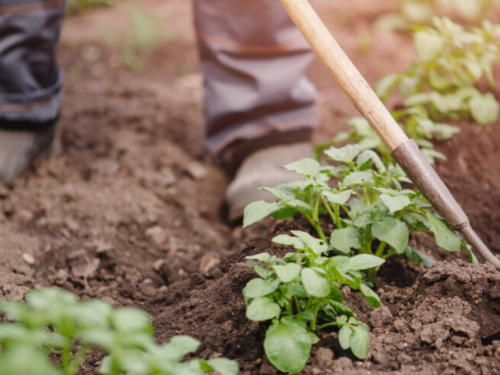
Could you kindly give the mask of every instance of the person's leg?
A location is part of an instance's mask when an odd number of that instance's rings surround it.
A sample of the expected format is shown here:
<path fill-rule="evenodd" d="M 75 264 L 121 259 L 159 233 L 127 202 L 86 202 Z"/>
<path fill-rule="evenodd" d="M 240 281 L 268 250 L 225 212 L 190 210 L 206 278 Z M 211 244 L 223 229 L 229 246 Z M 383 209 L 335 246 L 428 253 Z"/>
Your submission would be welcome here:
<path fill-rule="evenodd" d="M 247 157 L 259 149 L 275 145 L 309 141 L 313 126 L 318 122 L 314 104 L 316 93 L 315 89 L 304 75 L 313 58 L 310 48 L 281 5 L 278 0 L 194 0 L 195 25 L 198 38 L 202 72 L 205 78 L 204 95 L 204 107 L 207 130 L 206 148 L 227 170 L 236 167 Z"/>
<path fill-rule="evenodd" d="M 66 0 L 0 0 L 0 182 L 10 183 L 25 171 L 36 157 L 49 149 L 54 139 L 57 119 L 59 118 L 61 77 L 56 64 L 55 51 L 64 17 Z"/>

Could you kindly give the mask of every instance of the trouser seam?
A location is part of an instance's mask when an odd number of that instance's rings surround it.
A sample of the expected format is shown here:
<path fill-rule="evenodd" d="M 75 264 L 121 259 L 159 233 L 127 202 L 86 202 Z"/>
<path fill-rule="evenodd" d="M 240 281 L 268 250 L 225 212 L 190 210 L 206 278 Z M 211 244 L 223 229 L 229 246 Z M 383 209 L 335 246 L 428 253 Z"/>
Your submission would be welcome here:
<path fill-rule="evenodd" d="M 196 34 L 200 40 L 210 45 L 216 45 L 224 47 L 233 52 L 239 52 L 255 54 L 273 54 L 291 51 L 298 45 L 304 42 L 303 36 L 300 36 L 282 44 L 266 45 L 249 44 L 243 43 L 223 37 L 203 32 L 199 30 L 196 30 Z"/>
<path fill-rule="evenodd" d="M 63 4 L 63 0 L 50 0 L 52 1 L 36 2 L 38 3 L 20 5 L 16 5 L 1 7 L 0 5 L 0 16 L 9 15 L 15 15 L 35 12 L 36 11 L 41 11 L 49 9 L 54 9 L 61 8 Z"/>

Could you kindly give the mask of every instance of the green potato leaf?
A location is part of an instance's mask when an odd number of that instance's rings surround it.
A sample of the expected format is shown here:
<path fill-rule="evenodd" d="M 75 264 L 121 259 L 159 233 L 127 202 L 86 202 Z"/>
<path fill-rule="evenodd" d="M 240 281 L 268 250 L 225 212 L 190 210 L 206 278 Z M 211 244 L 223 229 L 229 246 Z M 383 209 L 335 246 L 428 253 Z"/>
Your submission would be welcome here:
<path fill-rule="evenodd" d="M 296 249 L 298 250 L 302 250 L 306 247 L 305 246 L 304 242 L 300 239 L 299 238 L 287 235 L 278 235 L 272 239 L 272 242 L 279 244 L 292 246 Z"/>
<path fill-rule="evenodd" d="M 319 255 L 327 251 L 328 249 L 328 245 L 323 241 L 319 239 L 313 237 L 307 233 L 302 231 L 292 231 L 292 235 L 293 234 L 299 238 L 307 247 L 314 251 L 315 254 Z"/>
<path fill-rule="evenodd" d="M 341 229 L 337 229 L 333 231 L 330 237 L 330 245 L 337 250 L 345 254 L 350 253 L 351 249 L 360 249 L 363 245 L 363 237 L 360 232 L 357 228 L 348 227 Z"/>
<path fill-rule="evenodd" d="M 390 214 L 401 210 L 412 204 L 412 202 L 409 197 L 405 195 L 401 195 L 393 196 L 386 194 L 382 194 L 381 193 L 380 198 L 384 204 L 389 210 Z"/>
<path fill-rule="evenodd" d="M 62 372 L 54 366 L 43 352 L 35 347 L 31 346 L 17 345 L 5 349 L 0 356 L 0 374 L 5 375 L 62 375 Z"/>
<path fill-rule="evenodd" d="M 285 189 L 277 187 L 275 188 L 264 187 L 260 190 L 266 191 L 274 195 L 279 199 L 285 202 L 291 201 L 296 199 L 295 195 L 289 191 Z"/>
<path fill-rule="evenodd" d="M 309 268 L 306 268 L 301 271 L 302 282 L 308 294 L 312 296 L 322 298 L 327 297 L 330 293 L 330 285 L 327 279 L 321 276 L 314 270 Z"/>
<path fill-rule="evenodd" d="M 387 243 L 391 246 L 401 255 L 405 250 L 409 240 L 409 231 L 407 227 L 404 223 L 397 219 L 390 217 L 386 217 L 380 222 L 374 223 L 372 226 L 372 234 L 379 240 Z"/>
<path fill-rule="evenodd" d="M 124 332 L 152 332 L 153 328 L 150 320 L 150 316 L 144 311 L 134 308 L 128 307 L 124 307 L 114 311 L 112 317 L 113 325 L 117 331 Z"/>
<path fill-rule="evenodd" d="M 282 282 L 287 283 L 292 281 L 293 280 L 300 274 L 301 268 L 300 266 L 296 264 L 290 263 L 291 264 L 283 265 L 277 265 L 273 267 L 278 277 Z"/>
<path fill-rule="evenodd" d="M 279 317 L 281 313 L 281 309 L 279 305 L 273 302 L 267 297 L 260 297 L 253 300 L 247 308 L 246 315 L 249 320 L 256 321 L 264 321 L 273 319 Z"/>
<path fill-rule="evenodd" d="M 320 171 L 321 167 L 319 163 L 315 160 L 310 158 L 306 158 L 301 160 L 287 164 L 287 165 L 283 166 L 286 170 L 297 173 L 302 176 L 314 179 Z"/>
<path fill-rule="evenodd" d="M 360 286 L 360 290 L 370 306 L 376 308 L 380 307 L 380 300 L 377 294 L 371 289 L 362 283 Z"/>
<path fill-rule="evenodd" d="M 354 161 L 354 160 L 362 150 L 358 145 L 349 144 L 340 148 L 332 147 L 325 151 L 325 154 L 332 160 L 341 162 L 345 163 L 349 163 Z"/>
<path fill-rule="evenodd" d="M 351 347 L 351 336 L 353 335 L 353 331 L 351 327 L 348 325 L 343 325 L 339 332 L 339 337 L 338 335 L 340 345 L 345 351 Z"/>
<path fill-rule="evenodd" d="M 431 231 L 433 232 L 436 242 L 440 247 L 448 251 L 453 252 L 460 252 L 461 248 L 461 238 L 453 231 L 449 227 L 444 221 L 436 216 L 432 211 L 426 211 L 426 217 L 429 223 Z"/>
<path fill-rule="evenodd" d="M 350 258 L 349 270 L 364 270 L 380 266 L 385 262 L 385 260 L 374 255 L 366 254 L 361 254 Z"/>
<path fill-rule="evenodd" d="M 262 200 L 255 202 L 251 203 L 245 207 L 244 212 L 243 228 L 247 227 L 276 212 L 282 208 L 282 206 L 276 202 L 269 203 Z"/>
<path fill-rule="evenodd" d="M 211 368 L 207 371 L 214 371 L 220 375 L 235 375 L 239 374 L 239 369 L 240 371 L 239 365 L 236 361 L 223 358 L 213 358 L 205 361 Z"/>
<path fill-rule="evenodd" d="M 257 278 L 249 281 L 243 290 L 243 296 L 246 298 L 254 298 L 263 297 L 272 293 L 277 289 L 280 283 L 280 280 L 270 281 L 272 280 L 266 280 Z"/>
<path fill-rule="evenodd" d="M 269 360 L 279 371 L 293 375 L 298 374 L 305 366 L 309 357 L 312 344 L 312 340 L 303 324 L 289 317 L 284 317 L 281 321 L 275 320 L 271 326 L 267 329 L 264 345 L 266 355 Z"/>
<path fill-rule="evenodd" d="M 247 265 L 255 270 L 256 272 L 261 278 L 266 279 L 272 275 L 274 273 L 254 263 L 248 262 Z"/>
<path fill-rule="evenodd" d="M 439 55 L 442 50 L 444 45 L 442 37 L 438 35 L 430 33 L 426 31 L 419 31 L 414 34 L 414 41 L 418 56 L 419 60 L 423 62 L 427 62 L 432 60 Z"/>
<path fill-rule="evenodd" d="M 364 184 L 372 181 L 373 179 L 373 172 L 369 170 L 368 171 L 354 172 L 350 174 L 343 180 L 342 185 L 346 187 L 355 185 Z"/>
<path fill-rule="evenodd" d="M 352 326 L 353 333 L 350 338 L 350 344 L 351 350 L 356 357 L 360 359 L 365 359 L 368 353 L 369 349 L 369 333 L 367 329 L 363 326 Z"/>
<path fill-rule="evenodd" d="M 343 191 L 339 193 L 335 193 L 331 191 L 326 190 L 322 190 L 322 194 L 330 203 L 344 205 L 349 199 L 353 193 L 353 190 L 349 190 Z"/>
<path fill-rule="evenodd" d="M 483 95 L 480 94 L 473 97 L 469 102 L 470 111 L 472 116 L 477 123 L 481 125 L 489 125 L 497 121 L 499 117 L 500 110 L 500 106 L 495 98 L 492 93 L 487 93 Z"/>

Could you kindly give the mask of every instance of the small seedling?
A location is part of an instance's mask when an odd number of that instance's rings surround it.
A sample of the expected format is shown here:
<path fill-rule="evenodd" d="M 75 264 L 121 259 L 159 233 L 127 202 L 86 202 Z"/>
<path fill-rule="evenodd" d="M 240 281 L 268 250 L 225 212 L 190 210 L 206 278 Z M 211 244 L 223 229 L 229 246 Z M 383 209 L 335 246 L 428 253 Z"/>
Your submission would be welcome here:
<path fill-rule="evenodd" d="M 0 357 L 0 375 L 77 375 L 91 347 L 103 348 L 109 354 L 103 359 L 99 374 L 107 375 L 129 374 L 134 375 L 180 375 L 184 374 L 199 375 L 209 372 L 215 372 L 221 375 L 237 375 L 240 367 L 236 362 L 221 358 L 206 360 L 196 359 L 189 361 L 182 361 L 185 355 L 196 351 L 201 343 L 187 336 L 176 336 L 168 343 L 159 346 L 154 339 L 154 331 L 148 314 L 143 311 L 129 307 L 114 309 L 105 302 L 94 300 L 80 302 L 74 294 L 58 289 L 48 288 L 29 292 L 26 296 L 26 303 L 7 301 L 0 302 L 0 312 L 9 318 L 10 322 L 0 323 L 0 343 L 3 347 Z M 59 360 L 60 367 L 55 366 L 49 359 L 55 354 Z"/>

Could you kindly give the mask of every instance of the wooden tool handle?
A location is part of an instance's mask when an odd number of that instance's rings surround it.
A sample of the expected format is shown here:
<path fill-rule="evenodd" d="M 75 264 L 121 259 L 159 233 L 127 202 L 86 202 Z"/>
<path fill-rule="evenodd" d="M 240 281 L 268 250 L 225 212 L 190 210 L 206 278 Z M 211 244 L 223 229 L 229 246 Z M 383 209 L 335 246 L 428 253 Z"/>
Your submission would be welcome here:
<path fill-rule="evenodd" d="M 341 48 L 307 0 L 280 0 L 290 16 L 326 67 L 353 104 L 366 119 L 384 142 L 392 151 L 408 140 L 408 138 L 366 81 Z"/>

